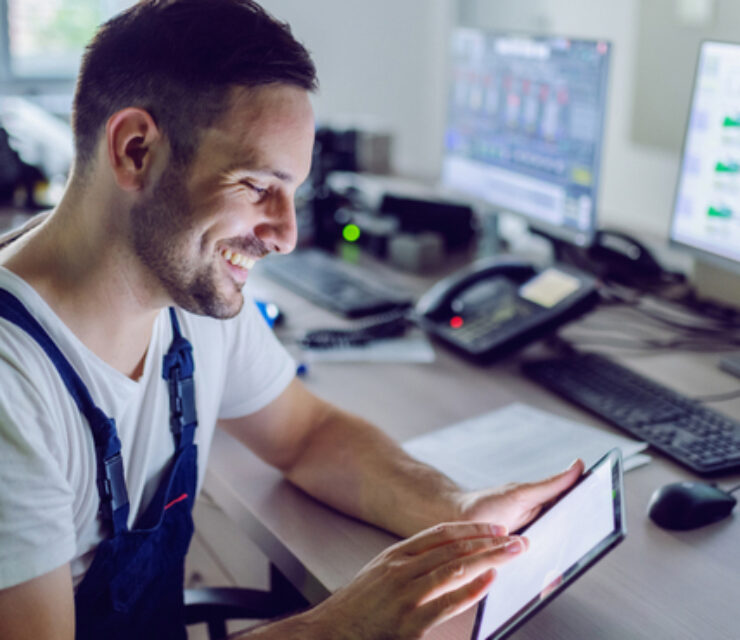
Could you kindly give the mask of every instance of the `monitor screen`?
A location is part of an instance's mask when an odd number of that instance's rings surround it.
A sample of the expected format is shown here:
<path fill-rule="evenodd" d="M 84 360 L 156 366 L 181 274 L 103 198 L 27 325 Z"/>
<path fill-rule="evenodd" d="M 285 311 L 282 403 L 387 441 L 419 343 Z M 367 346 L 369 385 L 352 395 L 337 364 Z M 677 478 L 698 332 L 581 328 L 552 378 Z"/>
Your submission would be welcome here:
<path fill-rule="evenodd" d="M 670 231 L 671 242 L 698 252 L 713 261 L 740 271 L 740 44 L 704 42 L 700 49 L 677 186 Z"/>
<path fill-rule="evenodd" d="M 597 198 L 610 47 L 608 42 L 577 40 L 559 37 L 533 37 L 496 34 L 474 29 L 457 29 L 452 37 L 452 80 L 450 90 L 442 175 L 444 186 L 486 202 L 496 209 L 525 215 L 531 225 L 556 237 L 581 245 L 589 244 L 595 231 Z"/>

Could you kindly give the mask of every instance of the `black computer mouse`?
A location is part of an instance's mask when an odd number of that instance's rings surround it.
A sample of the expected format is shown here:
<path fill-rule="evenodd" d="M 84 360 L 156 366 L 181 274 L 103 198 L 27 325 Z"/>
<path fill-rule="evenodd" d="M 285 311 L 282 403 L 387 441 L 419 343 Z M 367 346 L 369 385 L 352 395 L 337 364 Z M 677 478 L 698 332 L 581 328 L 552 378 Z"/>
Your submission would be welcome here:
<path fill-rule="evenodd" d="M 675 530 L 685 530 L 697 528 L 720 520 L 728 516 L 737 502 L 736 498 L 715 486 L 699 482 L 679 482 L 663 486 L 654 492 L 648 507 L 648 515 L 655 523 L 664 528 Z"/>

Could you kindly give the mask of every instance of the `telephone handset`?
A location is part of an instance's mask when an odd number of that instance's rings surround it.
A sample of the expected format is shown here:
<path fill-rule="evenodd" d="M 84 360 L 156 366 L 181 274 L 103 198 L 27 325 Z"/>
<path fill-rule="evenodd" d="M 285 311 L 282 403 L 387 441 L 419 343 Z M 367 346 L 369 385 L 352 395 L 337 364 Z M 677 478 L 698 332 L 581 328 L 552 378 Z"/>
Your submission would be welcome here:
<path fill-rule="evenodd" d="M 434 316 L 443 311 L 448 307 L 452 307 L 454 302 L 459 298 L 458 304 L 464 301 L 464 293 L 475 285 L 489 279 L 504 277 L 519 281 L 528 279 L 535 275 L 536 271 L 532 265 L 514 258 L 495 257 L 480 260 L 454 273 L 438 282 L 421 297 L 417 303 L 415 309 L 416 313 L 426 316 Z M 458 307 L 458 311 L 463 310 Z"/>
<path fill-rule="evenodd" d="M 570 266 L 556 265 L 540 271 L 530 264 L 508 256 L 498 256 L 480 260 L 437 283 L 421 297 L 414 310 L 414 320 L 425 331 L 462 354 L 477 361 L 491 361 L 546 335 L 561 325 L 593 308 L 599 299 L 594 278 Z"/>
<path fill-rule="evenodd" d="M 650 251 L 640 242 L 632 236 L 622 232 L 613 230 L 601 230 L 596 233 L 593 244 L 588 251 L 589 258 L 594 261 L 596 272 L 606 278 L 629 283 L 642 280 L 659 279 L 665 272 Z"/>

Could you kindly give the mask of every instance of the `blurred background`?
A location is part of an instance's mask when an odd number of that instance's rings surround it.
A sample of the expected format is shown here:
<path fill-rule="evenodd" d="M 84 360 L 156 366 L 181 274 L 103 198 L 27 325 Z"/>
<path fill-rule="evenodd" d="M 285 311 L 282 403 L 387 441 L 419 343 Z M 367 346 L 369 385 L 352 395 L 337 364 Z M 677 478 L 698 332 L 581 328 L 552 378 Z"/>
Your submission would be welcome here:
<path fill-rule="evenodd" d="M 440 175 L 448 84 L 449 47 L 451 31 L 459 25 L 490 29 L 608 40 L 613 45 L 609 84 L 598 213 L 600 226 L 617 227 L 661 243 L 667 235 L 698 47 L 703 38 L 730 40 L 740 32 L 740 4 L 733 0 L 423 0 L 350 2 L 343 0 L 264 0 L 263 5 L 274 15 L 290 23 L 294 33 L 314 54 L 322 87 L 314 100 L 319 123 L 335 127 L 353 127 L 390 134 L 390 172 L 433 184 Z M 67 121 L 80 53 L 100 22 L 132 3 L 122 0 L 0 0 L 0 118 L 10 132 L 12 150 L 42 173 L 47 184 L 33 187 L 40 178 L 30 169 L 20 193 L 4 194 L 19 205 L 42 206 L 53 204 L 71 157 L 69 133 L 54 124 Z M 9 173 L 8 159 L 0 162 Z"/>

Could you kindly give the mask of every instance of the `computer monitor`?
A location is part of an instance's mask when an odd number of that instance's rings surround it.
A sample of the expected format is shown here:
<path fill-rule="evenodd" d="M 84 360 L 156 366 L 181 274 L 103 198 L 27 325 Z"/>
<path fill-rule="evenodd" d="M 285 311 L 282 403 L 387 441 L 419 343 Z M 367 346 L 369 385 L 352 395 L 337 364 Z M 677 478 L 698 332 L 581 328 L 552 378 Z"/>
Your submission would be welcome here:
<path fill-rule="evenodd" d="M 542 37 L 498 34 L 469 28 L 455 30 L 452 40 L 452 72 L 442 174 L 442 182 L 445 187 L 482 201 L 499 211 L 510 211 L 525 216 L 531 226 L 559 239 L 583 246 L 590 244 L 596 229 L 596 212 L 610 48 L 609 42 L 580 40 L 549 36 Z"/>
<path fill-rule="evenodd" d="M 706 41 L 700 47 L 688 120 L 684 140 L 680 173 L 677 183 L 670 229 L 671 243 L 688 249 L 707 261 L 736 272 L 740 272 L 740 44 Z"/>

